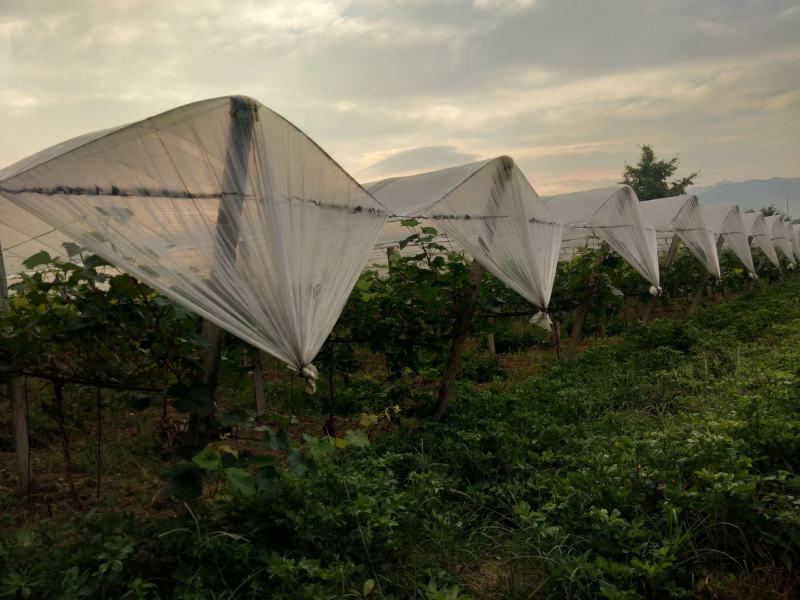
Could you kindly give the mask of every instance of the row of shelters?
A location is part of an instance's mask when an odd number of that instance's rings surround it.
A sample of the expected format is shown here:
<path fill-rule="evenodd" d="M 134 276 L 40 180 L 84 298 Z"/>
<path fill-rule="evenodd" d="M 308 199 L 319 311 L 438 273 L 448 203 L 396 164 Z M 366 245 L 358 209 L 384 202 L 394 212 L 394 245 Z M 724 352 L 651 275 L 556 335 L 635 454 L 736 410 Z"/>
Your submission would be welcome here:
<path fill-rule="evenodd" d="M 719 250 L 728 246 L 755 277 L 751 245 L 760 248 L 772 263 L 779 265 L 776 249 L 793 265 L 800 256 L 797 231 L 781 217 L 741 212 L 735 205 L 701 207 L 696 196 L 688 195 L 640 202 L 629 186 L 618 186 L 541 198 L 512 159 L 505 156 L 426 173 L 360 184 L 297 127 L 253 99 L 237 96 L 196 102 L 129 125 L 84 135 L 49 148 L 0 171 L 0 234 L 5 270 L 10 276 L 22 269 L 23 259 L 44 249 L 52 256 L 65 255 L 71 241 L 95 252 L 121 270 L 136 276 L 174 301 L 289 365 L 313 384 L 313 360 L 333 328 L 361 271 L 407 236 L 402 220 L 412 218 L 431 223 L 450 242 L 546 314 L 550 300 L 558 261 L 571 259 L 580 249 L 605 243 L 643 276 L 654 296 L 660 292 L 659 254 L 673 255 L 682 243 L 712 276 L 720 277 Z"/>

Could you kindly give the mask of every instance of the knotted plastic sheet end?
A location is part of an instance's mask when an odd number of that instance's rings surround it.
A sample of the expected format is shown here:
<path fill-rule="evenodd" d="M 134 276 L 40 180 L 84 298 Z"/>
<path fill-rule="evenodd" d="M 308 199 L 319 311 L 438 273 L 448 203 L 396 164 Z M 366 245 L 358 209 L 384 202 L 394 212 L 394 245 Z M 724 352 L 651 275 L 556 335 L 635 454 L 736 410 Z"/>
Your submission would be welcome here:
<path fill-rule="evenodd" d="M 552 328 L 552 321 L 549 316 L 545 311 L 538 311 L 528 322 L 548 331 Z"/>
<path fill-rule="evenodd" d="M 316 381 L 318 377 L 318 369 L 312 364 L 307 364 L 299 367 L 291 365 L 287 366 L 290 370 L 296 373 L 304 380 L 305 386 L 305 392 L 309 394 L 316 394 Z"/>
<path fill-rule="evenodd" d="M 648 292 L 653 296 L 660 296 L 662 290 L 663 289 L 659 286 L 650 285 Z"/>

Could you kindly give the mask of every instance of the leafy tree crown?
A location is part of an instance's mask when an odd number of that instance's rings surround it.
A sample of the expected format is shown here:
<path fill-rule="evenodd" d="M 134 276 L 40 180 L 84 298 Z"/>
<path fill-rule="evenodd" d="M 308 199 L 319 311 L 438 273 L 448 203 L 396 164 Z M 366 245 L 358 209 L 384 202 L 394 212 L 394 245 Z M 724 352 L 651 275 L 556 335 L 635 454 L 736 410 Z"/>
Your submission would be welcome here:
<path fill-rule="evenodd" d="M 635 166 L 626 165 L 621 182 L 632 187 L 641 201 L 685 194 L 688 187 L 692 185 L 698 173 L 694 171 L 685 177 L 669 180 L 677 172 L 680 157 L 676 156 L 669 160 L 658 160 L 651 146 L 646 144 L 641 146 L 641 156 Z"/>

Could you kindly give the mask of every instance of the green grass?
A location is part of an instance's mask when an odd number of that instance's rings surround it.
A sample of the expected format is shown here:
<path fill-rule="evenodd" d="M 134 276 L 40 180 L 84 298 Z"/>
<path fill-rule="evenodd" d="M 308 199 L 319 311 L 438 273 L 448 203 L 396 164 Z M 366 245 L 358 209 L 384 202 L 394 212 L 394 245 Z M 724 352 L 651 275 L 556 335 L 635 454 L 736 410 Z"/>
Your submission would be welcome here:
<path fill-rule="evenodd" d="M 537 376 L 484 383 L 462 381 L 446 422 L 439 424 L 408 414 L 366 448 L 350 448 L 313 461 L 302 476 L 287 468 L 270 491 L 245 499 L 230 494 L 223 484 L 214 498 L 183 508 L 176 503 L 174 515 L 133 515 L 101 509 L 5 531 L 0 538 L 0 595 L 42 597 L 223 598 L 465 598 L 748 598 L 797 593 L 800 553 L 800 361 L 800 279 L 792 278 L 725 304 L 713 305 L 682 321 L 661 320 L 594 345 L 570 364 L 554 363 Z M 111 463 L 122 465 L 125 472 L 152 474 L 157 444 L 145 426 L 140 442 L 128 440 Z M 358 388 L 378 403 L 387 401 L 376 381 Z M 93 456 L 87 441 L 75 463 L 89 471 Z M 485 381 L 496 375 L 477 359 L 472 371 Z M 342 390 L 367 406 L 370 399 Z"/>

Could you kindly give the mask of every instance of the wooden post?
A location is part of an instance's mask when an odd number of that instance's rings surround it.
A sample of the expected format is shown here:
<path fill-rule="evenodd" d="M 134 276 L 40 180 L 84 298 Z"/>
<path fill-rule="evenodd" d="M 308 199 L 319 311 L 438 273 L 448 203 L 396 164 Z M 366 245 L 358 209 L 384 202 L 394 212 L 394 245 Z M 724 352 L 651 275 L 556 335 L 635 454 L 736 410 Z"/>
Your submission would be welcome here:
<path fill-rule="evenodd" d="M 30 493 L 31 487 L 31 473 L 30 454 L 25 397 L 25 382 L 23 377 L 18 375 L 11 375 L 8 384 L 8 393 L 11 406 L 15 453 L 16 462 L 22 488 L 26 493 Z M 8 299 L 7 274 L 2 253 L 2 247 L 0 244 L 0 308 L 5 310 Z"/>
<path fill-rule="evenodd" d="M 705 272 L 702 277 L 700 282 L 698 285 L 697 291 L 692 300 L 689 308 L 687 313 L 691 314 L 695 312 L 699 305 L 706 290 L 707 283 L 711 273 Z"/>
<path fill-rule="evenodd" d="M 554 318 L 552 328 L 556 357 L 559 361 L 562 357 L 561 344 L 561 334 L 560 321 L 558 318 Z"/>
<path fill-rule="evenodd" d="M 267 410 L 262 360 L 261 355 L 261 350 L 254 348 L 252 352 L 252 377 L 255 403 L 257 415 L 262 416 L 266 414 Z"/>
<path fill-rule="evenodd" d="M 569 360 L 573 357 L 577 350 L 577 346 L 581 338 L 582 328 L 591 306 L 591 304 L 596 292 L 596 275 L 595 271 L 602 263 L 605 258 L 604 253 L 599 253 L 594 262 L 587 280 L 588 294 L 575 310 L 573 324 L 571 329 L 569 342 L 566 353 L 566 359 Z"/>
<path fill-rule="evenodd" d="M 59 428 L 61 436 L 63 458 L 65 463 L 65 475 L 72 500 L 75 508 L 79 508 L 79 500 L 73 477 L 72 469 L 69 435 L 66 424 L 66 418 L 64 413 L 63 390 L 63 381 L 52 380 L 54 391 L 54 416 Z"/>
<path fill-rule="evenodd" d="M 489 317 L 488 320 L 491 329 L 487 336 L 487 344 L 489 353 L 492 358 L 496 360 L 497 355 L 494 330 L 495 322 L 495 317 Z"/>
<path fill-rule="evenodd" d="M 698 307 L 702 299 L 703 294 L 711 277 L 711 273 L 707 270 L 705 270 L 698 285 L 697 292 L 694 297 L 688 310 L 689 315 L 690 314 L 694 313 Z M 717 250 L 719 254 L 721 252 L 724 241 L 723 237 L 721 235 L 717 241 Z"/>
<path fill-rule="evenodd" d="M 627 332 L 628 330 L 628 297 L 624 295 L 623 300 L 623 313 L 624 331 Z"/>
<path fill-rule="evenodd" d="M 680 243 L 680 238 L 674 234 L 668 252 L 666 256 L 664 266 L 661 272 L 661 281 L 663 282 L 665 274 L 670 267 L 677 255 Z M 643 310 L 642 323 L 647 324 L 651 317 L 655 307 L 659 300 L 659 296 L 652 296 Z"/>
<path fill-rule="evenodd" d="M 461 365 L 461 361 L 465 347 L 470 324 L 476 307 L 480 282 L 484 272 L 483 268 L 475 259 L 470 270 L 468 287 L 456 305 L 456 313 L 449 353 L 442 380 L 439 388 L 436 407 L 433 416 L 434 420 L 441 420 L 444 416 L 453 394 L 454 384 Z"/>
<path fill-rule="evenodd" d="M 224 284 L 218 281 L 218 271 L 227 263 L 235 263 L 236 259 L 239 233 L 239 224 L 249 165 L 249 159 L 252 148 L 254 124 L 257 118 L 257 108 L 246 98 L 238 96 L 231 98 L 231 121 L 228 133 L 226 158 L 221 185 L 222 189 L 216 227 L 214 258 L 210 274 L 210 286 L 224 289 Z M 218 325 L 204 319 L 201 334 L 208 345 L 201 358 L 202 374 L 201 381 L 211 390 L 212 402 L 217 382 L 224 332 Z M 191 414 L 189 426 L 189 443 L 197 444 L 200 440 L 198 415 Z"/>
<path fill-rule="evenodd" d="M 765 263 L 764 259 L 760 260 L 758 265 L 754 264 L 755 274 L 757 275 L 763 268 Z M 752 257 L 752 247 L 753 237 L 754 236 L 750 235 L 747 237 L 748 241 L 748 245 L 751 250 L 751 259 Z M 749 289 L 751 290 L 755 287 L 756 283 L 756 279 L 751 279 Z"/>
<path fill-rule="evenodd" d="M 579 342 L 581 338 L 582 328 L 589 311 L 594 294 L 594 290 L 590 290 L 587 296 L 575 310 L 573 323 L 570 333 L 570 337 L 567 349 L 566 357 L 568 360 L 574 357 Z"/>

